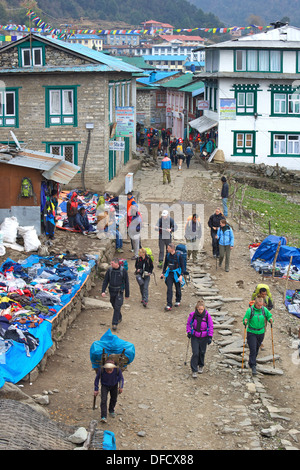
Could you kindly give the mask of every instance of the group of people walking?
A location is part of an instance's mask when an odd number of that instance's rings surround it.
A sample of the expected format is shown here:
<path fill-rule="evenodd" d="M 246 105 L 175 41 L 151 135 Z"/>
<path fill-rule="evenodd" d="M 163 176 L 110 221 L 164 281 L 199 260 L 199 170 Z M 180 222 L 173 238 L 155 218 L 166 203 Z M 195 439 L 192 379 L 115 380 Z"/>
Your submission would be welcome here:
<path fill-rule="evenodd" d="M 160 278 L 165 280 L 167 291 L 167 304 L 164 311 L 171 311 L 174 306 L 179 308 L 182 298 L 182 287 L 185 283 L 186 266 L 183 254 L 178 250 L 171 237 L 178 228 L 174 220 L 165 209 L 154 228 L 158 231 L 159 252 L 158 267 L 162 270 Z M 268 321 L 273 326 L 273 318 L 271 312 L 273 305 L 272 297 L 267 285 L 259 285 L 253 293 L 249 306 L 242 320 L 245 328 L 245 336 L 249 349 L 249 359 L 248 363 L 253 375 L 257 374 L 256 367 L 256 361 L 259 350 L 264 347 L 263 342 Z M 196 304 L 194 311 L 189 313 L 186 324 L 186 332 L 192 351 L 190 362 L 192 377 L 196 378 L 203 372 L 207 347 L 212 343 L 214 328 L 212 317 L 208 311 L 203 300 L 199 300 Z M 229 272 L 230 262 L 230 254 L 234 244 L 234 233 L 226 218 L 227 214 L 228 184 L 223 176 L 221 197 L 223 204 L 223 212 L 219 206 L 208 220 L 212 242 L 212 254 L 216 260 L 217 266 L 221 267 L 225 259 L 225 272 Z M 113 307 L 112 328 L 115 332 L 122 319 L 121 309 L 124 298 L 130 297 L 128 272 L 121 259 L 114 258 L 106 273 L 102 286 L 102 297 L 108 287 L 110 297 L 110 301 Z M 106 423 L 107 411 L 107 398 L 110 391 L 109 414 L 113 417 L 118 395 L 123 389 L 124 381 L 121 371 L 116 369 L 115 364 L 110 362 L 98 371 L 95 381 L 95 397 L 99 392 L 99 380 L 102 384 L 101 399 L 101 412 L 102 420 Z M 141 303 L 144 308 L 148 306 L 150 280 L 154 273 L 154 266 L 152 252 L 142 246 L 140 237 L 134 242 L 130 236 L 135 255 L 135 275 L 141 295 Z M 199 241 L 202 235 L 202 229 L 200 220 L 196 213 L 187 219 L 185 227 L 185 237 L 187 245 L 187 259 L 192 258 L 192 262 L 196 262 L 199 249 Z M 131 193 L 128 196 L 128 226 L 139 216 L 138 207 Z M 175 286 L 175 302 L 173 302 L 173 290 Z M 141 224 L 142 220 L 138 217 L 137 224 Z M 168 181 L 168 172 L 163 176 Z"/>

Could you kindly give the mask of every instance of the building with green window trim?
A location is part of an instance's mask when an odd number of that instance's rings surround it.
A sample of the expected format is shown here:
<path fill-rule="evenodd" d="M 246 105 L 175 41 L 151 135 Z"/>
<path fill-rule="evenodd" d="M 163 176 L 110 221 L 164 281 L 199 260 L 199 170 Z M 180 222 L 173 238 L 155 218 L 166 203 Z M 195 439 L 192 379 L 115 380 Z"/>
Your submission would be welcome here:
<path fill-rule="evenodd" d="M 0 141 L 6 142 L 9 137 L 9 130 L 13 130 L 20 141 L 30 144 L 31 149 L 63 156 L 67 160 L 79 166 L 81 171 L 70 182 L 69 187 L 82 187 L 98 191 L 105 191 L 107 184 L 123 170 L 135 149 L 136 93 L 135 74 L 142 72 L 139 68 L 122 60 L 78 44 L 71 44 L 62 40 L 35 34 L 30 34 L 1 48 L 0 53 Z M 122 107 L 130 110 L 134 117 L 131 131 L 119 136 L 116 121 L 116 107 Z M 125 145 L 117 147 L 125 150 L 111 150 L 110 142 L 115 140 L 124 141 Z"/>
<path fill-rule="evenodd" d="M 204 111 L 205 117 L 201 122 L 201 131 L 211 133 L 212 122 L 217 140 L 217 148 L 223 150 L 226 162 L 263 163 L 270 165 L 279 165 L 294 170 L 300 170 L 300 29 L 289 25 L 276 24 L 274 28 L 261 32 L 240 37 L 236 39 L 212 45 L 206 47 L 206 71 L 195 75 L 205 81 L 205 98 L 209 103 L 208 109 Z"/>

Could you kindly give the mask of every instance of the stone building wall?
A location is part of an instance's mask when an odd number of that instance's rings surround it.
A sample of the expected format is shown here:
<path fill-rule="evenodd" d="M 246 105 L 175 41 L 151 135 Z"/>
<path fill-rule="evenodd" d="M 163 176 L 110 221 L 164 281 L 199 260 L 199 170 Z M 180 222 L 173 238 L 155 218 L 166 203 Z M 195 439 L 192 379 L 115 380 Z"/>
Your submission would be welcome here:
<path fill-rule="evenodd" d="M 94 123 L 94 128 L 91 132 L 91 137 L 86 161 L 85 174 L 85 188 L 96 191 L 104 191 L 108 181 L 109 138 L 108 103 L 108 81 L 116 78 L 116 74 L 110 73 L 105 74 L 85 73 L 54 74 L 46 73 L 36 73 L 25 75 L 13 74 L 2 77 L 6 87 L 20 87 L 18 91 L 19 97 L 18 107 L 19 111 L 19 128 L 0 128 L 0 141 L 6 142 L 10 138 L 9 129 L 13 130 L 19 141 L 27 144 L 27 148 L 46 152 L 47 143 L 76 143 L 78 151 L 78 160 L 74 162 L 81 167 L 83 162 L 87 147 L 88 135 L 86 123 Z M 45 87 L 50 86 L 77 86 L 77 110 L 78 126 L 69 125 L 45 127 Z M 82 174 L 78 173 L 67 187 L 82 187 Z M 116 175 L 123 167 L 123 159 L 119 158 L 117 162 Z M 118 74 L 120 80 L 127 78 L 125 74 Z M 131 142 L 130 144 L 130 156 L 131 154 Z"/>

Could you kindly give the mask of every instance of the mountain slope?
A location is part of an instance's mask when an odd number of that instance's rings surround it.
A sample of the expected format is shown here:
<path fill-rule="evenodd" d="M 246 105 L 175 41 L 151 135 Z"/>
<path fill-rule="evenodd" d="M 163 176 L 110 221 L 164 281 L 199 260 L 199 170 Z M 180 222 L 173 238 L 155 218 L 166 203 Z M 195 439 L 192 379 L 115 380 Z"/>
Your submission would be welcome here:
<path fill-rule="evenodd" d="M 190 0 L 190 2 L 198 8 L 205 8 L 206 11 L 210 11 L 217 12 L 219 19 L 224 22 L 227 27 L 234 26 L 247 26 L 249 17 L 253 14 L 262 20 L 261 25 L 267 25 L 278 20 L 287 19 L 289 23 L 294 26 L 300 27 L 300 17 L 299 0 L 266 0 L 263 2 L 260 0 L 247 0 L 247 2 L 238 0 L 214 0 L 214 2 L 210 4 L 205 0 Z"/>
<path fill-rule="evenodd" d="M 31 4 L 31 8 L 45 21 L 53 26 L 57 27 L 62 21 L 67 19 L 76 20 L 84 17 L 100 24 L 102 20 L 114 22 L 122 21 L 139 28 L 145 20 L 154 20 L 170 24 L 176 28 L 215 27 L 222 26 L 221 22 L 214 14 L 210 13 L 206 14 L 203 10 L 196 7 L 186 0 L 152 0 L 150 4 L 148 0 L 109 0 L 90 0 L 86 2 L 79 0 L 38 0 L 36 8 Z M 20 0 L 0 0 L 0 16 L 2 16 L 1 23 L 4 24 L 3 18 L 5 17 L 6 21 L 12 20 L 14 22 L 27 12 L 25 8 L 23 11 L 18 10 L 24 2 Z M 7 7 L 6 11 L 1 13 L 1 7 Z M 11 8 L 16 7 L 15 12 Z M 9 11 L 7 6 L 9 3 Z"/>

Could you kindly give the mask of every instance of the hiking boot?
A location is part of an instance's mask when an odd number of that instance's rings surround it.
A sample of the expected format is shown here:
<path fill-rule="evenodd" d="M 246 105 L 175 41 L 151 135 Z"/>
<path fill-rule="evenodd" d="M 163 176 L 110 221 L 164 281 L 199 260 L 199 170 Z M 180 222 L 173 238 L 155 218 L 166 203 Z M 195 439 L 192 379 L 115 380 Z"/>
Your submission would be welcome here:
<path fill-rule="evenodd" d="M 125 251 L 120 248 L 119 248 L 115 250 L 117 251 L 115 252 L 119 253 L 123 253 Z"/>
<path fill-rule="evenodd" d="M 180 306 L 180 302 L 175 302 L 174 306 L 177 307 L 179 307 Z"/>
<path fill-rule="evenodd" d="M 197 372 L 193 372 L 192 375 L 193 378 L 197 378 Z"/>
<path fill-rule="evenodd" d="M 114 324 L 113 323 L 112 328 L 114 331 L 117 330 L 117 326 L 118 325 Z"/>
<path fill-rule="evenodd" d="M 172 307 L 168 306 L 166 306 L 165 309 L 165 311 L 168 311 L 172 310 Z"/>
<path fill-rule="evenodd" d="M 159 262 L 157 266 L 158 268 L 162 268 L 163 262 Z"/>
<path fill-rule="evenodd" d="M 109 412 L 109 416 L 112 418 L 115 418 L 115 413 L 113 412 Z"/>
<path fill-rule="evenodd" d="M 256 366 L 252 366 L 252 375 L 257 375 Z"/>
<path fill-rule="evenodd" d="M 102 417 L 101 419 L 101 423 L 106 423 L 107 422 L 107 418 L 106 417 Z"/>
<path fill-rule="evenodd" d="M 142 300 L 143 307 L 146 308 L 147 306 L 147 302 L 143 301 Z"/>
<path fill-rule="evenodd" d="M 198 366 L 198 373 L 201 374 L 203 373 L 203 367 Z"/>

